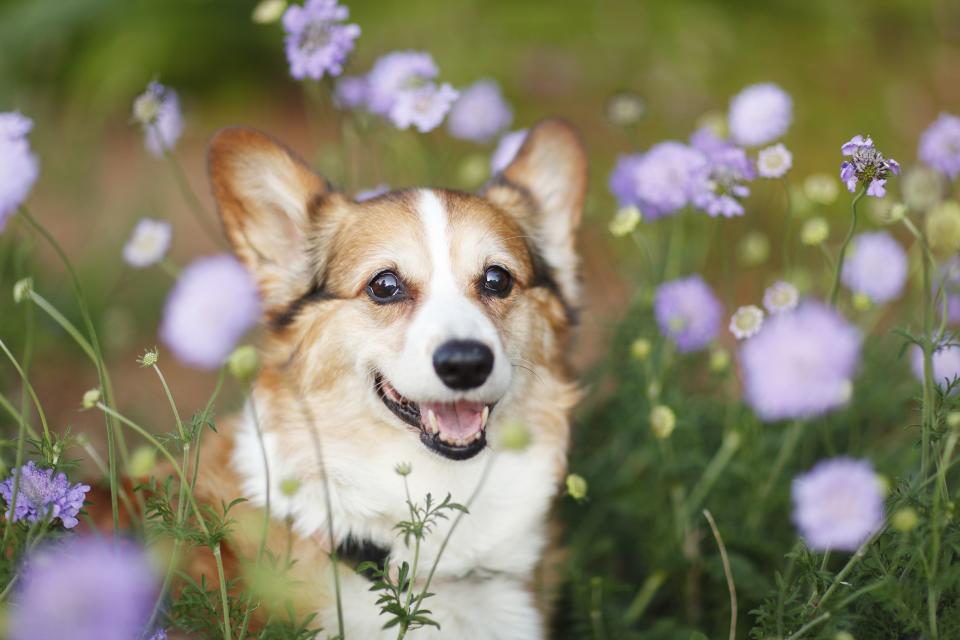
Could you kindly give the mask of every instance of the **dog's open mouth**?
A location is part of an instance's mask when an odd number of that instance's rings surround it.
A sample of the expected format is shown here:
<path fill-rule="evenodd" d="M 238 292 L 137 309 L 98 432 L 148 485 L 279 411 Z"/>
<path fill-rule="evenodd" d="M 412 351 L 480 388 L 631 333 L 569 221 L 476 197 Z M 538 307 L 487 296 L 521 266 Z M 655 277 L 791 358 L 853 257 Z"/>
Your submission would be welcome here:
<path fill-rule="evenodd" d="M 419 430 L 421 440 L 428 448 L 450 459 L 463 460 L 472 458 L 486 447 L 486 425 L 493 405 L 463 400 L 448 403 L 432 402 L 415 402 L 403 396 L 381 375 L 377 374 L 374 380 L 375 389 L 383 404 L 402 421 Z"/>

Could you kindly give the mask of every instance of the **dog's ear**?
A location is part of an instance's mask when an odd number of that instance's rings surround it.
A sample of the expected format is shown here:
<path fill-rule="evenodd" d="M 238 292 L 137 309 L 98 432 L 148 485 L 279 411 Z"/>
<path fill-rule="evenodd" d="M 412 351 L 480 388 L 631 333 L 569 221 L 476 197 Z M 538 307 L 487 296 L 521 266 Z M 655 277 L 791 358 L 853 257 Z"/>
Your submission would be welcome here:
<path fill-rule="evenodd" d="M 567 302 L 577 304 L 579 296 L 575 234 L 581 218 L 587 183 L 587 167 L 586 152 L 575 129 L 564 120 L 548 119 L 531 128 L 513 160 L 501 173 L 494 177 L 482 194 L 517 219 L 546 263 Z"/>
<path fill-rule="evenodd" d="M 236 254 L 257 280 L 266 310 L 276 309 L 302 294 L 311 284 L 315 275 L 309 248 L 315 217 L 330 189 L 329 184 L 289 150 L 261 132 L 244 128 L 227 128 L 216 133 L 209 144 L 208 167 L 213 192 L 226 234 Z"/>

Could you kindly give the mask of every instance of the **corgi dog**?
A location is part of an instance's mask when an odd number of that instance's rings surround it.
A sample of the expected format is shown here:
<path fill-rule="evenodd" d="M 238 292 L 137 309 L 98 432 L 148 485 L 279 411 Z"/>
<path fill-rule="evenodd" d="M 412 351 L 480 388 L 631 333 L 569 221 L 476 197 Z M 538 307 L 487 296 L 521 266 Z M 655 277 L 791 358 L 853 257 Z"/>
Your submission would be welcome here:
<path fill-rule="evenodd" d="M 414 565 L 415 545 L 398 536 L 397 523 L 410 519 L 407 499 L 422 505 L 427 494 L 466 505 L 469 513 L 436 520 L 421 544 L 412 588 L 416 594 L 436 564 L 424 606 L 440 627 L 423 626 L 413 634 L 418 638 L 535 639 L 547 634 L 550 512 L 565 477 L 570 413 L 579 396 L 565 357 L 579 299 L 575 238 L 586 191 L 586 155 L 577 133 L 564 121 L 549 119 L 530 129 L 514 159 L 477 194 L 428 188 L 398 190 L 359 203 L 337 191 L 285 147 L 258 131 L 232 127 L 215 134 L 209 149 L 210 181 L 223 226 L 235 253 L 259 284 L 264 317 L 259 370 L 246 408 L 204 439 L 196 489 L 197 499 L 218 508 L 241 497 L 240 511 L 263 517 L 267 526 L 235 526 L 225 543 L 228 571 L 238 570 L 239 560 L 255 558 L 265 530 L 267 553 L 290 556 L 296 609 L 333 637 L 341 623 L 348 640 L 396 637 L 396 628 L 387 630 L 369 577 L 354 571 L 357 560 L 372 556 L 394 571 L 404 562 Z M 530 438 L 526 447 L 505 446 L 502 435 L 520 424 Z M 192 567 L 216 584 L 208 557 Z M 331 564 L 337 562 L 339 605 Z"/>

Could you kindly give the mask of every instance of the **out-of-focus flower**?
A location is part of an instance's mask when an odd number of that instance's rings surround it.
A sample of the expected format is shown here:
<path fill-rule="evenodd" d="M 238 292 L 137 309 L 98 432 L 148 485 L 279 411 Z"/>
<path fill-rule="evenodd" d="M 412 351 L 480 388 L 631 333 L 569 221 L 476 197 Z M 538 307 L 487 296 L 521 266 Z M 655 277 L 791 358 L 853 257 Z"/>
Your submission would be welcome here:
<path fill-rule="evenodd" d="M 711 289 L 700 276 L 696 275 L 667 282 L 659 286 L 655 294 L 654 309 L 656 320 L 661 333 L 672 341 L 680 353 L 694 352 L 705 348 L 718 335 L 723 315 L 723 307 Z"/>
<path fill-rule="evenodd" d="M 355 202 L 362 202 L 373 199 L 389 192 L 391 188 L 385 182 L 369 189 L 362 190 L 357 192 L 354 198 Z"/>
<path fill-rule="evenodd" d="M 948 344 L 936 349 L 933 353 L 932 361 L 934 382 L 942 389 L 946 388 L 952 381 L 960 375 L 960 346 Z M 924 377 L 923 368 L 923 350 L 915 344 L 911 349 L 911 367 L 916 379 L 922 383 Z"/>
<path fill-rule="evenodd" d="M 131 266 L 138 268 L 143 268 L 157 263 L 161 261 L 169 248 L 172 235 L 172 226 L 166 221 L 143 218 L 138 222 L 123 249 L 124 260 Z"/>
<path fill-rule="evenodd" d="M 767 144 L 783 136 L 789 128 L 793 117 L 791 97 L 780 87 L 773 83 L 762 83 L 749 86 L 744 89 L 731 100 L 728 117 L 731 138 L 738 144 L 752 147 Z"/>
<path fill-rule="evenodd" d="M 808 199 L 818 204 L 826 206 L 834 203 L 839 195 L 839 186 L 836 179 L 830 175 L 822 173 L 810 174 L 804 181 L 803 186 L 804 193 Z"/>
<path fill-rule="evenodd" d="M 960 203 L 952 200 L 940 203 L 927 213 L 925 228 L 928 241 L 932 249 L 946 253 L 954 253 L 960 250 Z"/>
<path fill-rule="evenodd" d="M 182 134 L 184 126 L 178 94 L 173 90 L 155 81 L 150 83 L 142 94 L 135 99 L 133 107 L 133 119 L 140 124 L 144 131 L 146 148 L 153 156 L 160 157 L 172 149 Z"/>
<path fill-rule="evenodd" d="M 365 106 L 367 101 L 368 87 L 368 83 L 366 77 L 362 76 L 342 76 L 337 81 L 334 90 L 333 101 L 336 106 L 341 109 L 357 109 Z"/>
<path fill-rule="evenodd" d="M 761 419 L 768 422 L 786 419 L 808 418 L 820 415 L 844 405 L 849 401 L 851 384 L 860 360 L 861 335 L 857 329 L 833 310 L 819 302 L 807 302 L 792 312 L 771 316 L 759 333 L 741 346 L 740 355 L 743 371 L 745 399 Z"/>
<path fill-rule="evenodd" d="M 643 338 L 637 338 L 630 344 L 630 352 L 632 357 L 638 360 L 644 360 L 649 357 L 652 350 L 652 345 L 649 339 Z"/>
<path fill-rule="evenodd" d="M 498 84 L 492 80 L 480 80 L 461 91 L 459 97 L 450 111 L 447 123 L 448 132 L 454 137 L 481 143 L 488 142 L 511 125 L 514 113 L 504 98 Z"/>
<path fill-rule="evenodd" d="M 956 179 L 960 173 L 960 116 L 945 113 L 941 113 L 937 119 L 928 127 L 920 137 L 918 155 L 922 162 L 946 175 L 952 180 Z"/>
<path fill-rule="evenodd" d="M 416 51 L 398 51 L 383 55 L 376 61 L 367 76 L 367 107 L 373 113 L 384 116 L 388 115 L 399 95 L 406 91 L 427 85 L 439 75 L 439 69 L 430 54 Z"/>
<path fill-rule="evenodd" d="M 856 191 L 859 186 L 864 184 L 867 188 L 866 195 L 881 198 L 886 195 L 885 185 L 888 177 L 891 173 L 897 176 L 900 172 L 900 165 L 895 160 L 885 158 L 880 151 L 876 149 L 871 138 L 857 135 L 841 147 L 842 154 L 851 159 L 841 162 L 840 178 L 845 184 L 851 193 Z"/>
<path fill-rule="evenodd" d="M 17 112 L 0 113 L 0 177 L 0 232 L 4 231 L 7 221 L 26 199 L 39 175 L 39 163 L 37 157 L 33 154 L 26 136 L 32 130 L 33 121 Z"/>
<path fill-rule="evenodd" d="M 951 324 L 960 323 L 960 257 L 953 256 L 942 264 L 939 270 L 939 277 L 934 285 L 935 289 L 942 283 L 942 288 L 937 293 L 936 299 L 937 309 L 944 303 L 940 296 L 946 296 L 948 320 Z"/>
<path fill-rule="evenodd" d="M 13 288 L 13 299 L 16 304 L 19 304 L 28 298 L 33 291 L 33 280 L 29 276 L 16 281 Z"/>
<path fill-rule="evenodd" d="M 577 501 L 581 501 L 585 499 L 587 495 L 588 487 L 587 481 L 581 476 L 577 474 L 569 474 L 566 478 L 565 482 L 568 494 Z"/>
<path fill-rule="evenodd" d="M 747 305 L 737 309 L 730 319 L 729 328 L 732 334 L 739 340 L 743 340 L 751 337 L 757 334 L 763 325 L 764 313 L 760 308 L 754 305 Z"/>
<path fill-rule="evenodd" d="M 897 531 L 903 533 L 907 533 L 913 530 L 919 523 L 919 517 L 915 509 L 907 506 L 896 511 L 890 518 L 891 526 Z"/>
<path fill-rule="evenodd" d="M 632 233 L 640 222 L 642 218 L 640 210 L 634 206 L 627 206 L 619 209 L 614 217 L 610 222 L 608 226 L 610 233 L 616 237 L 622 237 Z"/>
<path fill-rule="evenodd" d="M 735 146 L 713 128 L 709 126 L 705 126 L 695 130 L 689 137 L 690 146 L 708 155 L 717 152 L 732 148 Z"/>
<path fill-rule="evenodd" d="M 131 454 L 128 462 L 126 466 L 126 473 L 128 477 L 134 479 L 147 477 L 156 467 L 157 457 L 157 451 L 155 447 L 151 445 L 143 445 L 136 448 Z"/>
<path fill-rule="evenodd" d="M 709 367 L 711 371 L 718 374 L 727 371 L 731 362 L 731 357 L 729 352 L 725 349 L 719 347 L 711 349 L 709 360 Z"/>
<path fill-rule="evenodd" d="M 862 312 L 870 310 L 874 304 L 870 296 L 862 292 L 856 292 L 852 298 L 852 305 L 855 311 Z"/>
<path fill-rule="evenodd" d="M 246 383 L 251 383 L 256 376 L 259 367 L 259 359 L 257 351 L 252 345 L 242 345 L 233 350 L 228 359 L 227 364 L 230 374 L 239 381 Z"/>
<path fill-rule="evenodd" d="M 406 129 L 412 126 L 422 133 L 428 132 L 440 125 L 460 94 L 447 83 L 440 84 L 429 83 L 423 86 L 403 91 L 399 93 L 388 115 L 389 120 L 399 129 Z"/>
<path fill-rule="evenodd" d="M 162 628 L 155 631 L 155 633 L 151 636 L 149 640 L 168 640 L 168 636 L 166 629 L 162 629 Z"/>
<path fill-rule="evenodd" d="M 772 146 L 760 150 L 758 154 L 757 165 L 757 171 L 760 176 L 766 178 L 779 178 L 784 176 L 792 166 L 792 154 L 781 142 Z"/>
<path fill-rule="evenodd" d="M 708 163 L 700 169 L 696 178 L 692 201 L 694 205 L 712 217 L 720 216 L 729 217 L 743 215 L 745 211 L 740 201 L 751 192 L 745 183 L 756 178 L 756 171 L 751 161 L 744 150 L 737 147 L 728 147 L 708 154 Z"/>
<path fill-rule="evenodd" d="M 101 391 L 96 388 L 85 391 L 82 397 L 81 403 L 82 409 L 92 409 L 101 400 Z"/>
<path fill-rule="evenodd" d="M 764 306 L 771 315 L 775 315 L 785 313 L 791 311 L 797 307 L 799 300 L 799 293 L 796 287 L 790 283 L 783 281 L 778 281 L 766 289 L 764 293 L 763 300 Z"/>
<path fill-rule="evenodd" d="M 707 160 L 703 153 L 691 147 L 675 141 L 666 141 L 653 146 L 644 154 L 620 156 L 610 178 L 609 186 L 621 206 L 637 206 L 647 220 L 667 216 L 690 204 L 695 190 L 703 185 Z"/>
<path fill-rule="evenodd" d="M 933 207 L 942 200 L 947 190 L 947 182 L 943 174 L 938 171 L 922 165 L 914 165 L 905 170 L 901 182 L 901 191 L 903 199 L 907 206 L 914 211 L 923 212 Z"/>
<path fill-rule="evenodd" d="M 468 188 L 474 188 L 478 186 L 489 177 L 489 162 L 486 154 L 474 153 L 465 157 L 459 165 L 457 172 L 457 177 L 461 184 Z"/>
<path fill-rule="evenodd" d="M 523 144 L 526 138 L 528 130 L 522 129 L 505 134 L 500 139 L 496 148 L 491 156 L 490 162 L 491 174 L 496 174 L 506 169 L 516 156 Z"/>
<path fill-rule="evenodd" d="M 737 256 L 740 262 L 747 266 L 757 266 L 764 263 L 768 258 L 770 254 L 770 243 L 768 238 L 763 232 L 756 230 L 752 230 L 743 236 L 738 245 Z"/>
<path fill-rule="evenodd" d="M 21 466 L 12 521 L 25 519 L 31 523 L 46 520 L 59 519 L 65 528 L 74 528 L 78 523 L 77 516 L 82 508 L 86 494 L 91 489 L 87 484 L 71 484 L 63 472 L 55 473 L 53 469 L 38 468 L 32 460 Z M 5 516 L 11 517 L 10 509 L 13 499 L 16 472 L 0 484 L 0 495 L 6 503 Z"/>
<path fill-rule="evenodd" d="M 286 9 L 288 4 L 287 0 L 261 0 L 256 6 L 252 14 L 252 20 L 258 24 L 269 24 L 275 22 L 280 19 Z"/>
<path fill-rule="evenodd" d="M 830 229 L 827 221 L 824 217 L 816 216 L 805 221 L 801 228 L 801 242 L 806 245 L 811 246 L 816 246 L 826 241 L 829 236 Z"/>
<path fill-rule="evenodd" d="M 500 430 L 499 439 L 499 443 L 504 450 L 511 451 L 522 451 L 528 447 L 532 438 L 530 430 L 526 425 L 516 422 L 512 422 L 502 426 Z"/>
<path fill-rule="evenodd" d="M 606 107 L 607 118 L 615 125 L 623 127 L 628 127 L 634 125 L 641 119 L 645 112 L 646 107 L 642 99 L 635 94 L 624 92 L 613 95 L 608 101 Z"/>
<path fill-rule="evenodd" d="M 906 252 L 889 233 L 883 231 L 863 233 L 854 238 L 849 255 L 844 263 L 841 278 L 845 286 L 855 293 L 863 293 L 873 302 L 879 304 L 893 300 L 901 294 L 907 279 L 908 265 Z"/>
<path fill-rule="evenodd" d="M 792 485 L 792 494 L 794 506 L 793 519 L 808 546 L 816 551 L 854 551 L 883 525 L 884 499 L 877 475 L 868 461 L 840 457 L 820 462 L 810 471 L 795 478 Z"/>
<path fill-rule="evenodd" d="M 726 115 L 718 111 L 710 111 L 699 116 L 695 122 L 695 130 L 709 130 L 718 139 L 726 139 L 729 135 L 729 129 Z"/>
<path fill-rule="evenodd" d="M 73 640 L 129 640 L 143 637 L 159 590 L 159 582 L 146 552 L 140 547 L 128 542 L 89 537 L 40 548 L 27 557 L 22 570 L 22 580 L 9 611 L 9 632 L 11 640 L 51 640 L 55 638 L 69 638 Z"/>
<path fill-rule="evenodd" d="M 337 0 L 306 0 L 303 6 L 291 5 L 283 15 L 282 22 L 285 32 L 285 48 L 292 78 L 300 80 L 306 79 L 319 80 L 326 75 L 337 76 L 342 73 L 344 63 L 355 45 L 354 41 L 360 34 L 360 27 L 355 24 L 343 24 L 349 18 L 349 9 L 338 4 Z"/>
<path fill-rule="evenodd" d="M 673 410 L 669 406 L 663 405 L 657 405 L 652 408 L 649 418 L 651 430 L 655 438 L 663 440 L 669 438 L 676 426 L 676 416 Z"/>
<path fill-rule="evenodd" d="M 239 340 L 259 319 L 260 305 L 256 285 L 241 263 L 230 255 L 219 255 L 198 259 L 184 269 L 177 283 L 167 299 L 160 328 L 160 338 L 183 363 L 204 369 L 215 369 L 221 365 L 234 348 Z"/>

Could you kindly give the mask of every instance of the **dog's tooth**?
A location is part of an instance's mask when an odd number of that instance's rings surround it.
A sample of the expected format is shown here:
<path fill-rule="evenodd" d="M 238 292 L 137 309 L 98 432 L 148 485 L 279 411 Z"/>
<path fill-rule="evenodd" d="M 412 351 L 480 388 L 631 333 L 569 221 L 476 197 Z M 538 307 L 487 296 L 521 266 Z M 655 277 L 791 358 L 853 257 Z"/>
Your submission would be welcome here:
<path fill-rule="evenodd" d="M 481 413 L 481 429 L 485 428 L 490 413 L 489 406 L 485 405 Z"/>
<path fill-rule="evenodd" d="M 479 440 L 483 435 L 483 434 L 482 430 L 478 430 L 473 436 L 473 440 Z"/>
<path fill-rule="evenodd" d="M 428 410 L 428 423 L 431 433 L 435 434 L 440 432 L 438 421 L 438 418 L 433 410 Z"/>

